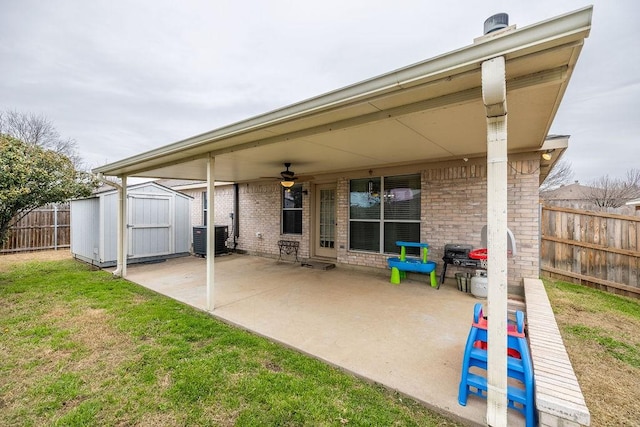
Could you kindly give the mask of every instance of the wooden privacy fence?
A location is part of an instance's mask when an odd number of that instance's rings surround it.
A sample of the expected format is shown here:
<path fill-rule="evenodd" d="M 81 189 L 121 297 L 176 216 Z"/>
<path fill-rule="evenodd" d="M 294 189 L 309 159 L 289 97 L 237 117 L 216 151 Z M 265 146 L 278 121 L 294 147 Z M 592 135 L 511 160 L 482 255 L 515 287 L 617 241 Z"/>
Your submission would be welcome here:
<path fill-rule="evenodd" d="M 541 218 L 541 271 L 549 277 L 587 285 L 630 296 L 640 297 L 640 217 L 585 211 L 561 207 L 543 206 Z"/>
<path fill-rule="evenodd" d="M 10 228 L 9 236 L 0 249 L 0 253 L 11 253 L 16 252 L 66 248 L 70 248 L 70 210 L 69 205 L 52 205 L 32 211 Z"/>

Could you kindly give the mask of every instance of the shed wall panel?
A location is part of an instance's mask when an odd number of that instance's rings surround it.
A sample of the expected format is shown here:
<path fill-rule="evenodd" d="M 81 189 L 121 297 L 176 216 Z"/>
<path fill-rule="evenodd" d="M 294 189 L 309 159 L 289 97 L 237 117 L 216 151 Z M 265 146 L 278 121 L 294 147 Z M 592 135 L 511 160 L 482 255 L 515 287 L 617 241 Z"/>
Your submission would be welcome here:
<path fill-rule="evenodd" d="M 176 253 L 190 252 L 191 234 L 191 199 L 184 197 L 175 197 L 174 202 L 174 225 L 175 247 L 174 249 Z"/>
<path fill-rule="evenodd" d="M 95 261 L 99 261 L 99 244 L 100 240 L 99 231 L 99 198 L 92 198 L 90 199 L 75 200 L 70 203 L 71 215 L 71 254 Z"/>
<path fill-rule="evenodd" d="M 106 262 L 115 261 L 117 258 L 117 219 L 118 195 L 117 192 L 102 196 L 102 206 L 101 206 L 103 218 L 103 234 L 101 237 L 102 241 L 101 262 Z"/>

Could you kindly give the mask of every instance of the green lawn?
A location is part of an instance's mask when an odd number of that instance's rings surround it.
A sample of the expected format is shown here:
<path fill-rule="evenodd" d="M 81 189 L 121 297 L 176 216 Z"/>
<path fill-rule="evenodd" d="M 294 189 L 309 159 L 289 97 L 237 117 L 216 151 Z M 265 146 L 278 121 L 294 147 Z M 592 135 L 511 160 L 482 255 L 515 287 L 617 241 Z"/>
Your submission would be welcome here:
<path fill-rule="evenodd" d="M 212 425 L 287 426 L 310 425 L 448 426 L 457 424 L 431 412 L 421 405 L 379 386 L 369 384 L 313 359 L 218 321 L 203 313 L 104 272 L 91 270 L 84 264 L 68 260 L 17 264 L 0 272 L 0 425 L 79 425 Z"/>

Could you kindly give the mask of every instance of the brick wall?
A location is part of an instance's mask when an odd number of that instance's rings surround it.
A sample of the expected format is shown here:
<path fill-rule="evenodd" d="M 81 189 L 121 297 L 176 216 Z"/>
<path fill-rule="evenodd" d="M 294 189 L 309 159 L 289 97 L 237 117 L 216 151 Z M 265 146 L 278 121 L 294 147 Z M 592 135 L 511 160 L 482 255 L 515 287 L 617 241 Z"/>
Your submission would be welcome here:
<path fill-rule="evenodd" d="M 481 248 L 481 229 L 487 223 L 487 210 L 486 197 L 487 186 L 486 175 L 486 164 L 470 164 L 453 168 L 434 168 L 423 171 L 423 186 L 421 239 L 430 243 L 430 259 L 441 261 L 444 245 L 448 243 L 467 243 Z M 539 163 L 536 157 L 529 160 L 510 161 L 509 165 L 508 188 L 508 226 L 515 235 L 517 255 L 508 259 L 508 282 L 511 287 L 521 287 L 521 278 L 526 277 L 538 278 L 539 274 L 539 217 L 538 196 Z M 452 268 L 446 272 L 452 276 L 456 269 Z M 439 262 L 438 271 L 443 267 Z M 512 291 L 521 293 L 517 289 Z"/>
<path fill-rule="evenodd" d="M 444 245 L 448 243 L 468 243 L 480 248 L 481 230 L 486 223 L 486 200 L 487 182 L 486 163 L 482 160 L 473 161 L 455 166 L 435 164 L 424 166 L 408 173 L 420 173 L 422 189 L 421 241 L 430 243 L 430 259 L 438 262 L 437 273 L 441 271 Z M 508 226 L 516 237 L 517 255 L 509 260 L 509 283 L 511 292 L 520 293 L 522 277 L 537 278 L 539 270 L 539 210 L 538 199 L 539 162 L 537 155 L 523 156 L 509 162 L 508 193 Z M 240 233 L 238 248 L 254 254 L 277 256 L 278 252 L 277 240 L 283 239 L 300 241 L 299 257 L 309 257 L 311 238 L 310 229 L 312 188 L 309 183 L 304 183 L 302 188 L 310 193 L 303 196 L 303 231 L 301 235 L 281 235 L 281 186 L 276 182 L 239 184 Z M 387 255 L 348 251 L 349 176 L 337 178 L 337 261 L 344 264 L 368 267 L 386 268 Z M 233 186 L 216 187 L 216 224 L 232 224 L 228 213 L 233 212 Z M 202 207 L 201 191 L 186 192 L 194 197 L 192 219 L 194 225 L 201 224 Z M 450 278 L 457 271 L 452 266 L 447 273 Z"/>
<path fill-rule="evenodd" d="M 214 212 L 214 225 L 228 225 L 230 235 L 233 221 L 229 214 L 234 213 L 233 199 L 234 201 L 234 192 L 233 185 L 229 185 L 225 186 L 215 186 Z"/>
<path fill-rule="evenodd" d="M 233 185 L 216 186 L 215 191 L 215 215 L 214 219 L 215 225 L 227 225 L 231 227 L 232 221 L 229 214 L 233 212 Z M 200 226 L 204 224 L 203 211 L 203 193 L 206 192 L 206 187 L 184 190 L 179 191 L 193 197 L 191 213 L 191 222 L 193 226 Z"/>
<path fill-rule="evenodd" d="M 238 242 L 238 249 L 246 250 L 251 253 L 276 256 L 280 252 L 276 242 L 281 239 L 300 241 L 299 257 L 309 257 L 309 230 L 310 206 L 309 195 L 303 194 L 302 219 L 302 234 L 281 234 L 282 202 L 282 187 L 277 183 L 262 183 L 253 183 L 241 184 L 239 189 L 240 231 Z M 303 183 L 303 190 L 309 190 L 309 183 Z"/>

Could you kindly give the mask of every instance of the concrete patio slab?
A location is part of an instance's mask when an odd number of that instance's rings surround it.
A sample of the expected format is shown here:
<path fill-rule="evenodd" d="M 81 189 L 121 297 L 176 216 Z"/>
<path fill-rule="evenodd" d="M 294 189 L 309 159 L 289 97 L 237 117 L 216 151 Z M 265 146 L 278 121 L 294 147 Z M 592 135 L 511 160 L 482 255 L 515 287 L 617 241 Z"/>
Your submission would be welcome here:
<path fill-rule="evenodd" d="M 458 404 L 457 397 L 462 357 L 475 303 L 480 301 L 472 296 L 458 291 L 454 283 L 446 283 L 437 290 L 427 285 L 428 277 L 423 280 L 407 280 L 398 285 L 391 285 L 388 274 L 364 272 L 339 267 L 331 270 L 302 269 L 299 264 L 280 262 L 267 258 L 236 254 L 215 258 L 215 303 L 214 316 L 299 350 L 369 380 L 399 391 L 441 412 L 471 425 L 485 425 L 486 401 L 470 395 L 466 408 Z M 203 310 L 206 306 L 205 289 L 206 266 L 203 258 L 187 257 L 168 260 L 161 264 L 133 265 L 128 268 L 128 279 L 167 296 Z M 509 426 L 524 426 L 524 418 L 517 412 L 509 410 Z"/>

